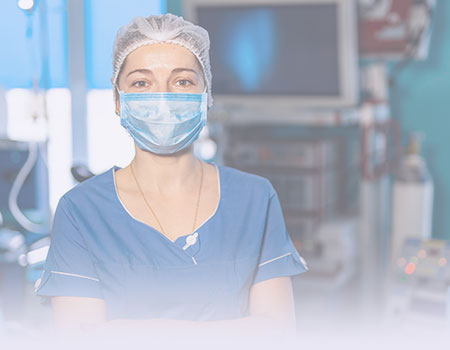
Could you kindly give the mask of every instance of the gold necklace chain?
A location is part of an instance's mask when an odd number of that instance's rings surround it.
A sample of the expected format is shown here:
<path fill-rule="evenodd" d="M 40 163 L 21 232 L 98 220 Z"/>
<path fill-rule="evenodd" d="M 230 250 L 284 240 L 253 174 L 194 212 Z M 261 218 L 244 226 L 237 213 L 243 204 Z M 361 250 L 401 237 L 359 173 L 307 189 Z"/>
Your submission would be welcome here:
<path fill-rule="evenodd" d="M 156 214 L 147 200 L 141 188 L 134 172 L 133 166 L 132 162 L 130 166 L 133 177 L 142 196 L 147 206 L 150 210 L 152 214 L 155 218 L 160 228 L 162 233 L 166 236 L 166 234 L 161 223 Z M 194 231 L 196 227 L 199 205 L 203 183 L 203 174 L 204 170 L 203 168 L 203 164 L 200 160 L 201 170 L 201 178 L 198 196 L 196 205 L 196 209 L 194 218 L 194 222 L 193 226 L 192 231 Z"/>

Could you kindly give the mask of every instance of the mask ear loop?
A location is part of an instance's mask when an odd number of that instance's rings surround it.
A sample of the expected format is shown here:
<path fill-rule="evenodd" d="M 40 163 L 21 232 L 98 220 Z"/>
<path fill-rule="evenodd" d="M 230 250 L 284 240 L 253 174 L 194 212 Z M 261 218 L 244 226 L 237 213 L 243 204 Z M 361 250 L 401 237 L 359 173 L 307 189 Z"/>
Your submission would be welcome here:
<path fill-rule="evenodd" d="M 115 84 L 114 87 L 116 94 L 116 103 L 115 114 L 120 117 L 120 113 L 117 109 L 117 101 L 119 101 L 119 106 L 120 104 L 120 92 L 118 88 L 117 84 Z"/>

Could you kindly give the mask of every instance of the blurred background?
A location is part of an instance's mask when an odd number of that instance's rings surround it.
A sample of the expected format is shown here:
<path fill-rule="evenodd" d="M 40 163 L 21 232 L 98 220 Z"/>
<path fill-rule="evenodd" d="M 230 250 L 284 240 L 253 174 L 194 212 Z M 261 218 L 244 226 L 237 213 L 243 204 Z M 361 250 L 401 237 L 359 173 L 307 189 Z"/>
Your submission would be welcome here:
<path fill-rule="evenodd" d="M 0 334 L 36 334 L 50 323 L 50 309 L 33 295 L 33 286 L 41 273 L 50 240 L 48 235 L 56 205 L 63 194 L 78 183 L 115 165 L 126 166 L 134 155 L 133 144 L 115 115 L 111 85 L 113 42 L 117 29 L 135 17 L 170 12 L 204 26 L 210 33 L 214 105 L 208 113 L 209 121 L 194 149 L 200 158 L 268 177 L 279 194 L 288 230 L 301 255 L 307 260 L 309 271 L 293 279 L 299 332 L 361 326 L 380 327 L 404 334 L 442 335 L 450 326 L 450 180 L 450 164 L 448 160 L 450 122 L 446 116 L 450 108 L 450 2 L 446 0 L 133 0 L 111 2 L 107 0 L 3 0 L 0 5 L 0 185 Z"/>

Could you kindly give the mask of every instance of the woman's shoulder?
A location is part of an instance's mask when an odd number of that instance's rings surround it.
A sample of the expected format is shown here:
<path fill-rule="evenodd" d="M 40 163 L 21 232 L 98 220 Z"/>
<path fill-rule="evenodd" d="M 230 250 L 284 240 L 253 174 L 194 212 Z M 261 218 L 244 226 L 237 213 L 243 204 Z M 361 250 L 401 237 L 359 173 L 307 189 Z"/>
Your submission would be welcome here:
<path fill-rule="evenodd" d="M 223 165 L 219 165 L 220 174 L 223 178 L 223 182 L 226 184 L 227 188 L 231 188 L 237 191 L 243 191 L 246 193 L 254 192 L 271 196 L 274 192 L 273 186 L 269 180 L 263 176 L 241 170 L 231 167 Z"/>
<path fill-rule="evenodd" d="M 88 179 L 76 185 L 65 193 L 62 198 L 64 198 L 70 202 L 81 204 L 84 202 L 89 201 L 87 202 L 106 200 L 111 200 L 113 193 L 112 189 L 114 188 L 114 181 L 112 172 L 114 167 L 111 168 Z"/>

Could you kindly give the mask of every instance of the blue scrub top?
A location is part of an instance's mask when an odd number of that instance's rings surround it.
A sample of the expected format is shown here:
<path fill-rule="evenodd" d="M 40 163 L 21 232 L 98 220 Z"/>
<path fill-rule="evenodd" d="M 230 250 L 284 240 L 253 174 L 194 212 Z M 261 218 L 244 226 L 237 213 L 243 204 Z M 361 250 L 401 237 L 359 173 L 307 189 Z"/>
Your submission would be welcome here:
<path fill-rule="evenodd" d="M 115 171 L 120 168 L 116 166 L 74 187 L 60 199 L 54 217 L 50 248 L 41 278 L 37 281 L 35 291 L 38 296 L 71 296 L 101 298 L 105 300 L 109 319 L 120 318 L 140 319 L 151 318 L 166 318 L 204 321 L 236 318 L 248 316 L 249 292 L 253 284 L 275 277 L 296 275 L 307 271 L 306 263 L 296 250 L 286 229 L 278 197 L 270 182 L 265 178 L 228 167 L 216 165 L 219 176 L 220 199 L 215 213 L 190 235 L 181 236 L 173 242 L 154 228 L 134 218 L 124 207 L 117 194 L 115 182 Z"/>

